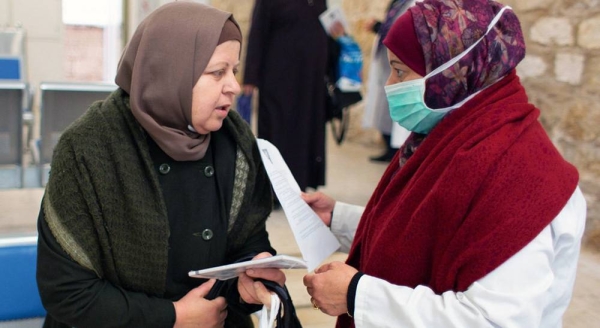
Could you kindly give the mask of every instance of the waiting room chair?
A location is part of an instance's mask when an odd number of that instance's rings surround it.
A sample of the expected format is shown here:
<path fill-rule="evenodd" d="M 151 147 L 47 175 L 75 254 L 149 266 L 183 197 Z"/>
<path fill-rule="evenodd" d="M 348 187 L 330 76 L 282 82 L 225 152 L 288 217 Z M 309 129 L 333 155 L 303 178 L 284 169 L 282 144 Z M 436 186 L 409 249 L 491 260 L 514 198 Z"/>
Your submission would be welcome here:
<path fill-rule="evenodd" d="M 23 186 L 23 140 L 23 100 L 27 90 L 27 84 L 22 82 L 14 82 L 0 81 L 0 181 L 0 188 L 19 188 Z"/>
<path fill-rule="evenodd" d="M 92 103 L 99 100 L 103 100 L 111 93 L 117 89 L 117 85 L 106 83 L 64 82 L 43 82 L 39 84 L 40 92 L 40 129 L 39 152 L 39 161 L 41 181 L 41 185 L 45 186 L 47 180 L 54 147 L 58 141 L 63 131 L 89 108 Z"/>
<path fill-rule="evenodd" d="M 36 279 L 37 236 L 15 236 L 13 237 L 0 237 L 0 261 L 2 268 L 0 272 L 0 328 L 37 328 L 42 327 L 46 312 L 41 303 L 38 291 Z"/>
<path fill-rule="evenodd" d="M 15 120 L 17 114 L 14 110 L 14 106 L 18 100 L 11 98 L 9 102 L 6 98 L 6 90 L 1 90 L 4 94 L 0 96 L 0 117 L 8 119 L 4 123 L 10 124 L 10 129 L 3 125 L 0 129 L 0 134 L 5 138 L 8 128 L 11 139 L 18 139 L 16 135 L 12 133 L 16 132 L 23 133 L 27 136 L 24 142 L 20 136 L 18 144 L 20 148 L 16 151 L 20 157 L 16 168 L 21 172 L 11 172 L 4 167 L 0 177 L 0 188 L 26 187 L 25 173 L 27 164 L 23 156 L 30 153 L 33 149 L 29 146 L 32 140 L 35 119 L 32 111 L 33 91 L 29 84 L 27 74 L 26 37 L 26 30 L 21 27 L 15 27 L 1 26 L 0 31 L 0 83 L 4 89 L 8 85 L 17 85 L 22 97 L 21 103 L 22 118 Z M 10 146 L 11 156 L 16 155 L 14 147 L 18 142 L 11 140 Z M 2 146 L 6 142 L 0 139 L 0 158 L 7 155 L 2 153 Z M 1 163 L 0 165 L 6 165 L 6 163 Z"/>

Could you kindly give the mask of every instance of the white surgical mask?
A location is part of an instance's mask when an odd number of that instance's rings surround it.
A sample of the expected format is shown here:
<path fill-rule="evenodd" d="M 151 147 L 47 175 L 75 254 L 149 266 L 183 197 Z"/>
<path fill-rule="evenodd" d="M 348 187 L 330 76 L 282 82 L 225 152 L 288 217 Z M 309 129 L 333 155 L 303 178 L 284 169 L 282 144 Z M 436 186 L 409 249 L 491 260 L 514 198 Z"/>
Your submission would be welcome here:
<path fill-rule="evenodd" d="M 478 44 L 496 24 L 506 9 L 513 9 L 506 5 L 498 13 L 489 25 L 485 34 L 472 45 L 457 56 L 428 74 L 422 78 L 385 86 L 385 90 L 389 106 L 390 115 L 393 121 L 410 131 L 423 134 L 428 134 L 448 112 L 461 106 L 478 94 L 481 90 L 471 95 L 460 102 L 449 107 L 437 109 L 432 109 L 428 107 L 424 100 L 426 87 L 426 80 L 452 66 L 462 58 Z"/>

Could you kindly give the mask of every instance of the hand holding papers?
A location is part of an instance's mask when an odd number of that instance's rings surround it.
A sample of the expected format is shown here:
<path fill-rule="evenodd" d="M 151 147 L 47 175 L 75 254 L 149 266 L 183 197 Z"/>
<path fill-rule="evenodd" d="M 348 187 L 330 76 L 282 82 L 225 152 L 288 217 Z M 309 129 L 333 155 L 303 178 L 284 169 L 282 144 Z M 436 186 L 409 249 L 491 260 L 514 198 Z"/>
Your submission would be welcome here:
<path fill-rule="evenodd" d="M 265 167 L 277 196 L 285 213 L 296 241 L 302 254 L 303 258 L 307 263 L 307 267 L 308 271 L 312 271 L 324 260 L 339 248 L 340 244 L 328 228 L 300 196 L 301 191 L 291 172 L 282 157 L 277 148 L 268 141 L 261 139 L 257 139 L 258 145 Z"/>
<path fill-rule="evenodd" d="M 249 269 L 254 268 L 272 268 L 287 269 L 306 268 L 306 262 L 301 259 L 285 255 L 276 255 L 276 256 L 241 262 L 239 262 L 227 265 L 200 270 L 192 271 L 189 272 L 189 277 L 210 279 L 213 278 L 220 280 L 226 280 L 234 278 Z"/>

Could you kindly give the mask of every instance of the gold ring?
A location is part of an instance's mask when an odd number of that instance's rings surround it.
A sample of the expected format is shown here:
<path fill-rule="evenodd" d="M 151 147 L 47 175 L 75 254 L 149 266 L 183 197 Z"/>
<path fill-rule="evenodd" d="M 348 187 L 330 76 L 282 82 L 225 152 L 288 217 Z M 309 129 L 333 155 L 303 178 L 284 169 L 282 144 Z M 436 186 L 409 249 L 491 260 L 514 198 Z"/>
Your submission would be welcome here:
<path fill-rule="evenodd" d="M 319 308 L 316 304 L 314 298 L 311 297 L 311 302 L 313 306 L 313 309 L 318 310 L 319 310 Z"/>

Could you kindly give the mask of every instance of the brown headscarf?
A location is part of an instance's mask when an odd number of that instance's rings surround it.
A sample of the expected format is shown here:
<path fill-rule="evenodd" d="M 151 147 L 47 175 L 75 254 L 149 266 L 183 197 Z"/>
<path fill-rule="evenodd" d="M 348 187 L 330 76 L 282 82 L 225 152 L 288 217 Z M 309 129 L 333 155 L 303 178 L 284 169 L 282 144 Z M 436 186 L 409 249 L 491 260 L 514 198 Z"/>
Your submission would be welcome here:
<path fill-rule="evenodd" d="M 231 40 L 241 41 L 241 32 L 231 14 L 208 6 L 192 2 L 181 1 L 165 4 L 153 12 L 141 22 L 124 52 L 117 71 L 115 83 L 129 94 L 132 113 L 161 149 L 174 159 L 180 161 L 189 161 L 201 159 L 204 155 L 209 143 L 210 135 L 201 135 L 188 129 L 191 122 L 192 89 L 206 67 L 218 44 Z"/>

